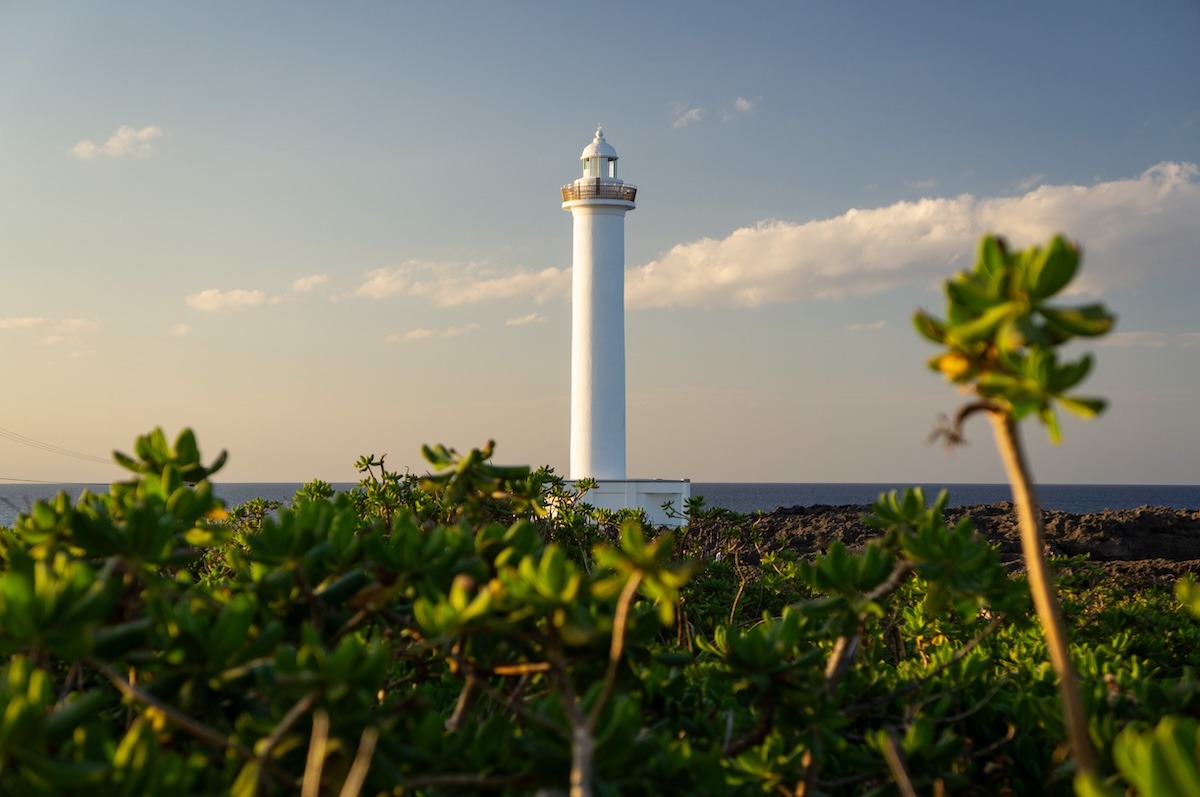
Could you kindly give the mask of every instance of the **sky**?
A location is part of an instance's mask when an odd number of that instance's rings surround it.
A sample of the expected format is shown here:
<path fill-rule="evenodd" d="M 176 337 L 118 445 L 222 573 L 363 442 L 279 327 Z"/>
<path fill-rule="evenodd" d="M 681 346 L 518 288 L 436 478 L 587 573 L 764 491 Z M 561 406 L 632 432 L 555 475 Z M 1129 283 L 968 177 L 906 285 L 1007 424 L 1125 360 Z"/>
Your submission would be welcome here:
<path fill-rule="evenodd" d="M 952 413 L 965 398 L 924 365 L 934 349 L 911 329 L 915 308 L 944 312 L 939 280 L 971 265 L 979 236 L 994 231 L 1023 246 L 1061 232 L 1082 245 L 1084 266 L 1070 301 L 1103 301 L 1119 317 L 1115 333 L 1069 353 L 1094 352 L 1098 364 L 1079 392 L 1111 401 L 1098 420 L 1066 419 L 1060 447 L 1032 423 L 1023 428 L 1036 478 L 1045 483 L 1200 483 L 1200 6 L 1192 0 L 1016 2 L 697 2 L 191 3 L 0 0 L 0 480 L 104 483 L 121 477 L 109 456 L 152 428 L 194 428 L 206 459 L 230 451 L 219 481 L 355 481 L 358 456 L 383 454 L 390 469 L 424 473 L 421 443 L 443 443 L 463 451 L 496 439 L 496 462 L 567 469 L 569 439 L 571 219 L 560 200 L 598 123 L 619 154 L 619 176 L 638 186 L 637 207 L 625 217 L 628 467 L 630 477 L 720 481 L 949 483 L 1005 480 L 986 422 L 968 423 L 968 445 L 951 453 L 926 441 L 940 413 Z"/>

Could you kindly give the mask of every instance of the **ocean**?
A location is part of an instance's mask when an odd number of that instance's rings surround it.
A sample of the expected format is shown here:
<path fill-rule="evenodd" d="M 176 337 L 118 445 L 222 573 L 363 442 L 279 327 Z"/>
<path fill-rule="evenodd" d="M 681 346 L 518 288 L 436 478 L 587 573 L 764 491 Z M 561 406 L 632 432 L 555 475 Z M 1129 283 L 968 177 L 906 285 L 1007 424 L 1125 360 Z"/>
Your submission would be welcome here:
<path fill-rule="evenodd" d="M 913 486 L 906 484 L 860 483 L 712 483 L 694 482 L 692 486 L 692 495 L 703 497 L 706 505 L 743 513 L 768 512 L 780 507 L 823 505 L 870 505 L 881 493 Z M 1079 513 L 1150 506 L 1200 510 L 1200 485 L 1066 485 L 1038 484 L 1039 498 L 1044 508 Z M 24 483 L 2 483 L 0 487 L 0 526 L 8 526 L 35 501 L 52 497 L 61 489 L 75 497 L 85 488 L 98 492 L 106 490 L 108 485 Z M 942 488 L 948 490 L 952 507 L 1012 500 L 1006 484 L 922 484 L 930 502 Z M 287 502 L 302 484 L 296 483 L 217 483 L 215 492 L 231 507 L 257 497 Z M 348 490 L 354 484 L 334 484 L 335 489 Z"/>

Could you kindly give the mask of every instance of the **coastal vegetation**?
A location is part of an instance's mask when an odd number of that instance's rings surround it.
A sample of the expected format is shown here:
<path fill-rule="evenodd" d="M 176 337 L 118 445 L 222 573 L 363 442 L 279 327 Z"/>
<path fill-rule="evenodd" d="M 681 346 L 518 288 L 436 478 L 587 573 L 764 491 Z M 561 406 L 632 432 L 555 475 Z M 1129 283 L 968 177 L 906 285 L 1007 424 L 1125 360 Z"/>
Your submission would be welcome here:
<path fill-rule="evenodd" d="M 586 504 L 585 485 L 569 485 L 549 470 L 496 465 L 492 443 L 463 454 L 441 446 L 426 447 L 427 476 L 393 472 L 374 454 L 358 460 L 361 482 L 347 493 L 313 481 L 284 506 L 260 500 L 226 509 L 212 492 L 224 453 L 206 465 L 193 432 L 150 431 L 116 459 L 130 474 L 107 491 L 37 503 L 0 536 L 0 795 L 517 795 L 1200 794 L 1196 717 L 1200 715 L 1200 590 L 1191 580 L 1129 587 L 1088 557 L 1045 557 L 1034 488 L 1015 433 L 1015 421 L 1034 414 L 1057 436 L 1054 406 L 1095 413 L 1101 405 L 1069 394 L 1091 366 L 1088 359 L 1060 365 L 1053 351 L 1072 335 L 1101 334 L 1106 311 L 1050 306 L 1078 265 L 1078 253 L 1064 241 L 1014 254 L 988 238 L 974 272 L 949 281 L 947 319 L 919 314 L 917 327 L 947 349 L 932 364 L 977 398 L 945 431 L 954 438 L 973 411 L 989 413 L 1002 451 L 1013 446 L 1025 564 L 1008 563 L 965 514 L 951 520 L 946 494 L 931 499 L 917 489 L 880 496 L 864 519 L 875 535 L 861 546 L 829 539 L 813 557 L 764 539 L 756 519 L 691 501 L 684 529 L 648 529 L 637 512 L 605 513 Z"/>

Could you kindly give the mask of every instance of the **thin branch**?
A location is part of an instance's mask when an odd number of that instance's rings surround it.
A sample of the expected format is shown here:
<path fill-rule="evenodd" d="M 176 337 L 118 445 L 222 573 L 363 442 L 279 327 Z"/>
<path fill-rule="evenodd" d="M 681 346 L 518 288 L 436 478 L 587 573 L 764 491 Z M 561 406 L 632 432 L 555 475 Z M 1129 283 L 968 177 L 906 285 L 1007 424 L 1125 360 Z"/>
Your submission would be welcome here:
<path fill-rule="evenodd" d="M 139 688 L 123 678 L 103 661 L 93 656 L 88 656 L 87 664 L 109 680 L 123 696 L 161 712 L 168 721 L 188 734 L 201 741 L 223 750 L 230 750 L 249 761 L 253 761 L 257 758 L 252 751 L 239 743 L 191 717 Z M 282 783 L 294 786 L 290 777 L 276 766 L 273 762 L 267 761 L 266 766 L 273 776 Z"/>
<path fill-rule="evenodd" d="M 479 680 L 473 672 L 468 671 L 454 709 L 450 717 L 445 721 L 444 726 L 445 731 L 452 733 L 461 729 L 480 691 L 479 686 Z"/>
<path fill-rule="evenodd" d="M 837 638 L 825 671 L 825 690 L 827 695 L 832 696 L 845 673 L 849 668 L 857 654 L 861 642 L 865 613 L 861 613 L 858 618 L 858 627 L 853 635 L 848 636 L 844 635 Z M 863 597 L 872 602 L 877 601 L 895 592 L 902 584 L 912 569 L 911 563 L 906 560 L 899 560 L 894 566 L 887 579 Z M 804 793 L 816 785 L 820 770 L 820 760 L 814 756 L 805 770 L 805 774 L 800 787 Z"/>
<path fill-rule="evenodd" d="M 367 726 L 362 732 L 358 749 L 338 797 L 357 797 L 360 793 L 371 763 L 379 735 L 378 729 L 373 726 Z"/>
<path fill-rule="evenodd" d="M 743 577 L 740 581 L 739 587 L 731 606 L 728 621 L 731 626 L 733 625 L 738 604 L 748 582 L 748 578 Z"/>
<path fill-rule="evenodd" d="M 274 748 L 291 728 L 316 702 L 319 696 L 317 692 L 310 692 L 302 698 L 287 712 L 264 742 L 257 758 L 257 763 L 259 767 L 259 784 L 261 788 L 261 778 L 266 764 Z"/>
<path fill-rule="evenodd" d="M 843 635 L 836 638 L 824 675 L 826 683 L 826 692 L 832 694 L 841 678 L 848 669 L 857 653 L 861 638 L 861 630 L 851 635 Z"/>
<path fill-rule="evenodd" d="M 569 797 L 591 797 L 592 793 L 591 783 L 593 770 L 594 742 L 591 735 L 588 718 L 584 715 L 570 681 L 561 647 L 561 641 L 551 636 L 547 641 L 547 654 L 553 668 L 552 673 L 559 692 L 561 701 L 572 731 L 571 738 L 572 761 L 570 773 Z"/>
<path fill-rule="evenodd" d="M 314 712 L 312 730 L 302 784 L 300 797 L 318 797 L 330 722 L 328 714 L 325 710 L 321 709 Z"/>
<path fill-rule="evenodd" d="M 837 639 L 825 672 L 827 694 L 832 694 L 841 678 L 849 667 L 857 653 L 861 640 L 861 625 L 863 617 L 859 617 L 860 629 L 850 636 L 841 636 Z M 906 560 L 899 560 L 893 568 L 887 579 L 873 590 L 863 596 L 867 601 L 875 602 L 895 592 L 903 583 L 905 578 L 912 569 L 911 563 Z"/>
<path fill-rule="evenodd" d="M 535 712 L 530 709 L 522 702 L 515 700 L 513 696 L 506 696 L 493 687 L 483 678 L 479 677 L 479 673 L 472 662 L 464 658 L 452 655 L 453 661 L 463 672 L 467 672 L 476 676 L 476 684 L 485 696 L 521 717 L 545 728 L 551 731 L 565 740 L 570 739 L 562 728 L 543 715 Z"/>
<path fill-rule="evenodd" d="M 994 412 L 1000 410 L 999 406 L 989 400 L 978 400 L 965 405 L 958 410 L 952 420 L 944 414 L 940 414 L 938 425 L 930 434 L 927 442 L 931 444 L 940 439 L 944 439 L 946 447 L 951 448 L 968 444 L 962 430 L 966 420 L 973 414 L 983 411 Z"/>
<path fill-rule="evenodd" d="M 549 672 L 551 668 L 548 662 L 531 662 L 526 663 L 507 665 L 498 665 L 491 668 L 491 672 L 497 676 L 508 677 L 523 677 L 532 674 Z"/>
<path fill-rule="evenodd" d="M 152 707 L 162 713 L 170 722 L 198 740 L 205 742 L 220 749 L 232 750 L 249 761 L 257 758 L 252 751 L 212 728 L 184 714 L 175 708 L 133 685 L 101 660 L 95 657 L 89 657 L 86 662 L 112 683 L 122 695 L 142 704 Z"/>
<path fill-rule="evenodd" d="M 903 756 L 893 732 L 889 728 L 884 738 L 883 751 L 884 757 L 902 797 L 917 797 L 917 795 L 906 767 Z"/>
<path fill-rule="evenodd" d="M 597 727 L 601 713 L 613 690 L 623 651 L 630 608 L 637 591 L 643 579 L 643 573 L 639 571 L 634 573 L 626 583 L 618 600 L 614 617 L 609 659 L 602 691 L 593 707 L 586 726 L 590 735 Z"/>

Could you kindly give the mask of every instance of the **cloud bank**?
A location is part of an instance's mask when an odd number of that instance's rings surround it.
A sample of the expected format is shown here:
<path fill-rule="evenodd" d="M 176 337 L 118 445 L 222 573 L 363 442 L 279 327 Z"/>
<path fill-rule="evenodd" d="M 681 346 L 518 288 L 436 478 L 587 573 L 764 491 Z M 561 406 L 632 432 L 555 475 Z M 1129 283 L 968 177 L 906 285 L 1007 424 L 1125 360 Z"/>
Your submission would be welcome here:
<path fill-rule="evenodd" d="M 626 304 L 631 308 L 696 307 L 743 307 L 874 294 L 910 284 L 931 284 L 952 270 L 970 267 L 979 237 L 986 232 L 1002 233 L 1014 246 L 1042 243 L 1059 231 L 1083 243 L 1085 262 L 1076 290 L 1093 294 L 1162 273 L 1200 266 L 1200 172 L 1195 164 L 1163 162 L 1132 178 L 1085 185 L 1041 185 L 1013 196 L 932 198 L 899 202 L 879 208 L 852 209 L 834 218 L 804 222 L 766 220 L 719 238 L 706 238 L 676 245 L 655 260 L 626 270 Z M 412 262 L 369 272 L 354 296 L 379 299 L 400 295 L 424 298 L 440 307 L 500 300 L 562 301 L 570 297 L 570 269 L 500 271 L 488 264 Z"/>
<path fill-rule="evenodd" d="M 1090 185 L 1041 186 L 1014 197 L 977 198 L 971 195 L 900 202 L 882 208 L 850 210 L 835 218 L 804 223 L 769 221 L 735 231 L 724 239 L 705 239 L 675 246 L 658 259 L 627 272 L 627 303 L 632 307 L 701 306 L 754 306 L 807 299 L 830 299 L 881 292 L 905 284 L 929 282 L 944 275 L 948 268 L 968 268 L 978 237 L 987 232 L 1000 232 L 1016 246 L 1045 241 L 1059 230 L 1083 243 L 1086 264 L 1078 287 L 1093 293 L 1158 272 L 1196 265 L 1200 247 L 1200 184 L 1194 164 L 1161 163 L 1135 178 Z"/>
<path fill-rule="evenodd" d="M 163 135 L 162 129 L 154 124 L 137 130 L 123 124 L 100 146 L 90 140 L 82 140 L 72 148 L 71 153 L 77 159 L 86 161 L 98 158 L 117 159 L 127 157 L 145 157 L 153 153 L 154 141 Z"/>

